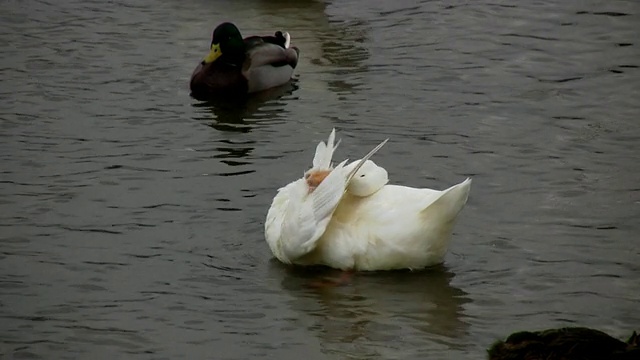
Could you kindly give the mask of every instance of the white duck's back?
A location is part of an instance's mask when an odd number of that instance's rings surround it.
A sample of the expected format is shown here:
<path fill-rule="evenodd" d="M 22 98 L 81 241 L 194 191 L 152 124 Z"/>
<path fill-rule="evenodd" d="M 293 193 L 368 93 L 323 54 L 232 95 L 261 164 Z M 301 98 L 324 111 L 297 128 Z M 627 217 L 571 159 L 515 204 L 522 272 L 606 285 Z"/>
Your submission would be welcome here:
<path fill-rule="evenodd" d="M 346 194 L 337 208 L 325 232 L 318 242 L 316 249 L 295 262 L 302 265 L 321 264 L 344 269 L 366 270 L 415 269 L 433 265 L 442 262 L 450 241 L 453 225 L 458 214 L 465 205 L 472 180 L 468 179 L 443 191 L 386 185 L 370 196 L 362 197 Z"/>

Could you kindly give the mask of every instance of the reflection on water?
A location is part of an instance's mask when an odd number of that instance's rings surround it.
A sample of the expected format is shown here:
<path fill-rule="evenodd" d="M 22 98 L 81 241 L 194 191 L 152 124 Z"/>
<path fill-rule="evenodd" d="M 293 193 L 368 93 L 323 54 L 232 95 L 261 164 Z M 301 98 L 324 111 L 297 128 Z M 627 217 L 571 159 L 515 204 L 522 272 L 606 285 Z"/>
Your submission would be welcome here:
<path fill-rule="evenodd" d="M 347 21 L 349 22 L 327 24 L 326 28 L 315 33 L 316 42 L 320 44 L 321 55 L 310 59 L 313 64 L 325 69 L 323 73 L 332 75 L 327 81 L 328 89 L 339 95 L 354 94 L 365 82 L 363 78 L 368 70 L 365 61 L 369 56 L 368 50 L 361 45 L 365 42 L 368 26 L 365 21 Z"/>
<path fill-rule="evenodd" d="M 239 97 L 235 99 L 228 99 L 199 102 L 192 105 L 199 110 L 194 117 L 194 119 L 202 122 L 216 130 L 246 133 L 250 131 L 255 126 L 263 125 L 267 123 L 277 123 L 285 117 L 286 113 L 284 110 L 288 100 L 298 87 L 294 78 L 289 82 L 281 86 L 277 87 L 245 97 Z M 285 96 L 288 97 L 284 100 L 280 99 Z"/>
<path fill-rule="evenodd" d="M 310 333 L 319 338 L 326 352 L 333 353 L 348 353 L 353 357 L 353 347 L 357 348 L 358 359 L 382 356 L 393 347 L 395 352 L 413 346 L 406 338 L 454 347 L 458 339 L 466 335 L 468 325 L 464 320 L 464 305 L 471 301 L 466 292 L 451 285 L 454 274 L 443 265 L 416 272 L 406 271 L 362 273 L 354 274 L 345 286 L 317 286 L 318 280 L 340 276 L 340 271 L 320 267 L 306 268 L 285 266 L 274 260 L 269 264 L 270 278 L 281 278 L 281 287 L 292 296 L 289 307 L 300 315 L 294 326 L 306 328 Z"/>

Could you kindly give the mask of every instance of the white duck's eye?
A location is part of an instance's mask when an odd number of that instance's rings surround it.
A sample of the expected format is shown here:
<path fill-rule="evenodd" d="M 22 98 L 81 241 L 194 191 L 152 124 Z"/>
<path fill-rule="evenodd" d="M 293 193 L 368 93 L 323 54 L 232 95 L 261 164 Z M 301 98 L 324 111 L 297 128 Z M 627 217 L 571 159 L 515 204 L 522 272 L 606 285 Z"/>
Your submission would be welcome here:
<path fill-rule="evenodd" d="M 360 177 L 365 177 L 365 174 L 361 174 Z"/>

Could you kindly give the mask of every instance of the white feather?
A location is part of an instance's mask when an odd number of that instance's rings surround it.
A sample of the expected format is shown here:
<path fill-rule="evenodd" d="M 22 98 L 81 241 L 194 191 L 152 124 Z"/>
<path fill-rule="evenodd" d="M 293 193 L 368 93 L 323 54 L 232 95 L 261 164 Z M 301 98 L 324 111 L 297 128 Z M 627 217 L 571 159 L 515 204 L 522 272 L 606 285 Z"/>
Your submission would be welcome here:
<path fill-rule="evenodd" d="M 331 163 L 334 151 L 338 148 L 339 142 L 335 145 L 335 129 L 333 129 L 328 139 L 326 144 L 322 141 L 317 145 L 316 150 L 313 161 L 313 166 L 312 170 L 327 170 L 331 168 Z"/>
<path fill-rule="evenodd" d="M 285 38 L 285 42 L 284 46 L 286 50 L 287 49 L 290 47 L 290 43 L 291 39 L 290 34 L 287 32 L 286 32 L 283 34 Z"/>

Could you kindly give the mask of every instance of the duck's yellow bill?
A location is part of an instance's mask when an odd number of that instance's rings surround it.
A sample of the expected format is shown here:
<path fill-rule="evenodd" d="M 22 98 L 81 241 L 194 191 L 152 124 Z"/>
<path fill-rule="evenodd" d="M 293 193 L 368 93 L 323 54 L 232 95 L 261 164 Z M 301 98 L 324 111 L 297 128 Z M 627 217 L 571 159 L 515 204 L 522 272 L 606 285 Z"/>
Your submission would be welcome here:
<path fill-rule="evenodd" d="M 204 58 L 203 62 L 206 63 L 211 63 L 213 62 L 222 54 L 220 49 L 220 45 L 218 44 L 212 44 L 211 49 L 208 55 Z"/>

